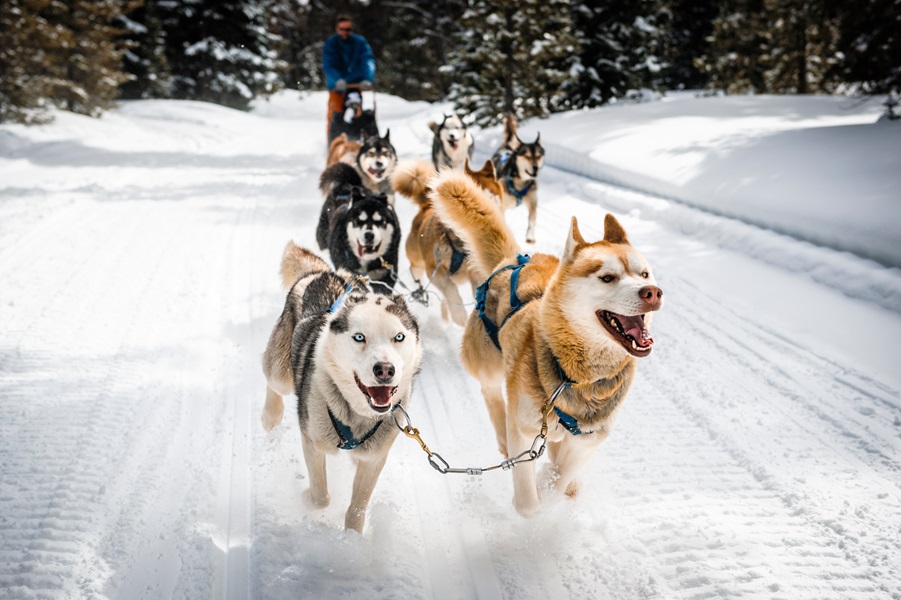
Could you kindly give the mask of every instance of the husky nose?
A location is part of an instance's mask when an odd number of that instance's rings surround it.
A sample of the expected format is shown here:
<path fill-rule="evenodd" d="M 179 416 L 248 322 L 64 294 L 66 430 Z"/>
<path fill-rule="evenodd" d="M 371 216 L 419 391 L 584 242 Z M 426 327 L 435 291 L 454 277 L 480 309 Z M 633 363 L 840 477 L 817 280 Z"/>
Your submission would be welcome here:
<path fill-rule="evenodd" d="M 369 231 L 368 231 L 364 233 L 364 241 L 368 244 L 373 242 L 375 236 L 373 232 Z"/>
<path fill-rule="evenodd" d="M 389 383 L 395 374 L 395 368 L 393 364 L 384 362 L 378 362 L 373 367 L 373 373 L 378 381 L 384 383 Z"/>
<path fill-rule="evenodd" d="M 640 297 L 645 305 L 645 308 L 649 311 L 653 311 L 657 310 L 661 307 L 663 292 L 658 286 L 644 286 L 638 292 Z"/>

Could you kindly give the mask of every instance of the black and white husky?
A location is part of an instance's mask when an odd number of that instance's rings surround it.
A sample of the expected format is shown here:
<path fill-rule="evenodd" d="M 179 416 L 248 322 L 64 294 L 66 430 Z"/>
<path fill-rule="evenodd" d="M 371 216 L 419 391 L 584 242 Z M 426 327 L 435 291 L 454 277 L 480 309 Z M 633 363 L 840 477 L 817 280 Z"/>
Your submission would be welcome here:
<path fill-rule="evenodd" d="M 394 201 L 394 192 L 390 182 L 390 176 L 397 163 L 397 153 L 390 141 L 390 129 L 383 137 L 376 135 L 368 137 L 361 145 L 356 155 L 353 166 L 359 176 L 359 184 L 375 193 L 384 193 L 392 205 Z M 322 174 L 320 180 L 320 186 L 325 196 L 336 183 L 340 183 L 346 181 L 346 174 L 334 169 L 336 165 L 332 164 Z"/>
<path fill-rule="evenodd" d="M 449 167 L 461 171 L 467 158 L 471 160 L 474 150 L 474 140 L 466 125 L 458 114 L 444 115 L 441 124 L 431 121 L 428 125 L 434 134 L 432 154 L 432 159 L 436 170 L 440 171 L 442 167 Z"/>
<path fill-rule="evenodd" d="M 267 431 L 281 422 L 284 412 L 283 396 L 296 395 L 303 451 L 310 485 L 305 498 L 313 507 L 322 508 L 329 504 L 326 471 L 326 454 L 349 451 L 357 466 L 350 503 L 345 514 L 345 528 L 362 531 L 367 507 L 378 478 L 399 430 L 393 421 L 392 414 L 399 407 L 408 407 L 412 391 L 412 382 L 420 367 L 421 349 L 418 325 L 401 296 L 372 295 L 358 277 L 343 271 L 334 272 L 319 256 L 290 242 L 284 251 L 281 268 L 283 281 L 289 290 L 283 311 L 274 328 L 263 356 L 263 370 L 267 381 L 266 400 L 261 419 Z"/>
<path fill-rule="evenodd" d="M 391 293 L 397 280 L 401 233 L 398 217 L 384 194 L 375 194 L 359 185 L 359 178 L 353 167 L 342 163 L 333 165 L 336 184 L 331 187 L 322 207 L 316 233 L 317 242 L 321 250 L 328 250 L 333 264 L 337 269 L 343 269 L 368 277 L 372 283 L 374 291 L 381 293 Z"/>

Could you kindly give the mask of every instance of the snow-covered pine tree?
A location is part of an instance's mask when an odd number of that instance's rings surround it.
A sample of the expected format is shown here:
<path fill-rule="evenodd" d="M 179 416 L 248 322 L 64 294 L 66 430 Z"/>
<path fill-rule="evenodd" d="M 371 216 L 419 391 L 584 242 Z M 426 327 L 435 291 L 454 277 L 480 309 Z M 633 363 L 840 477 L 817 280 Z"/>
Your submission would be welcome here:
<path fill-rule="evenodd" d="M 701 89 L 706 86 L 708 77 L 706 73 L 696 67 L 695 61 L 707 52 L 713 28 L 713 21 L 717 15 L 720 0 L 668 0 L 665 4 L 665 12 L 668 18 L 663 28 L 663 61 L 664 65 L 659 77 L 659 82 L 662 87 L 669 90 L 688 89 Z"/>
<path fill-rule="evenodd" d="M 157 0 L 157 9 L 167 35 L 167 56 L 173 75 L 173 98 L 209 101 L 245 111 L 255 97 L 272 94 L 282 87 L 278 72 L 286 66 L 278 57 L 276 46 L 279 38 L 267 30 L 266 4 L 252 0 Z"/>
<path fill-rule="evenodd" d="M 624 96 L 628 90 L 654 86 L 654 80 L 661 67 L 659 55 L 661 33 L 656 26 L 659 3 L 655 0 L 581 0 L 574 6 L 573 19 L 579 42 L 579 52 L 571 59 L 568 78 L 563 87 L 569 107 L 593 107 L 607 103 L 613 98 Z"/>
<path fill-rule="evenodd" d="M 841 11 L 841 33 L 837 45 L 843 56 L 843 61 L 835 66 L 832 73 L 835 78 L 849 84 L 851 88 L 865 92 L 882 94 L 893 90 L 901 90 L 901 2 L 897 0 L 840 0 L 835 3 Z"/>
<path fill-rule="evenodd" d="M 40 49 L 47 45 L 53 34 L 53 29 L 34 7 L 33 3 L 25 0 L 6 0 L 0 3 L 0 39 L 5 40 L 0 46 L 0 122 L 10 121 L 28 123 L 46 121 L 52 81 L 55 77 L 45 53 Z"/>
<path fill-rule="evenodd" d="M 117 0 L 45 0 L 30 2 L 11 0 L 3 5 L 4 20 L 17 30 L 4 37 L 4 62 L 8 63 L 9 73 L 2 75 L 5 99 L 0 100 L 8 107 L 15 102 L 27 110 L 51 105 L 82 114 L 96 116 L 112 105 L 118 95 L 118 85 L 128 78 L 122 69 L 123 47 L 115 41 L 120 31 L 111 23 L 134 3 Z M 4 109 L 7 117 L 18 111 L 19 118 L 28 120 L 28 116 L 20 111 Z M 13 45 L 6 40 L 16 40 Z"/>
<path fill-rule="evenodd" d="M 571 0 L 470 0 L 467 9 L 461 19 L 463 30 L 444 70 L 448 72 L 453 82 L 449 96 L 458 110 L 466 112 L 480 125 L 498 124 L 505 113 L 514 113 L 518 119 L 547 115 L 563 100 L 560 86 L 567 77 L 566 64 L 568 57 L 577 51 L 577 43 L 571 28 Z"/>
<path fill-rule="evenodd" d="M 770 46 L 766 11 L 763 0 L 722 0 L 719 13 L 713 24 L 713 37 L 707 53 L 697 61 L 698 66 L 709 76 L 709 87 L 733 93 L 765 93 L 767 89 L 766 71 L 769 69 L 768 54 Z"/>
<path fill-rule="evenodd" d="M 826 76 L 829 70 L 840 61 L 837 46 L 839 24 L 831 3 L 821 0 L 764 0 L 767 11 L 769 38 L 768 69 L 765 75 L 767 91 L 774 93 L 800 93 L 831 92 L 835 86 Z"/>
<path fill-rule="evenodd" d="M 118 22 L 119 26 L 126 32 L 124 36 L 129 43 L 124 58 L 124 65 L 131 78 L 120 87 L 120 97 L 124 99 L 163 98 L 171 98 L 173 85 L 171 72 L 166 55 L 166 36 L 156 9 L 156 0 L 144 0 L 143 4 Z"/>
<path fill-rule="evenodd" d="M 267 0 L 269 6 L 268 15 L 270 31 L 282 39 L 279 49 L 280 59 L 285 63 L 285 67 L 280 73 L 284 88 L 306 90 L 324 88 L 325 82 L 321 67 L 323 42 L 333 31 L 331 25 L 334 17 L 322 10 L 313 10 L 309 0 Z"/>
<path fill-rule="evenodd" d="M 389 2 L 373 3 L 364 13 L 368 21 L 381 24 L 377 29 L 381 34 L 379 39 L 373 39 L 374 49 L 379 54 L 378 89 L 412 100 L 440 100 L 446 96 L 450 84 L 450 77 L 439 68 L 447 63 L 449 50 L 453 47 L 453 39 L 460 31 L 460 19 L 467 4 L 462 0 L 445 0 L 439 3 L 432 0 L 401 0 Z"/>

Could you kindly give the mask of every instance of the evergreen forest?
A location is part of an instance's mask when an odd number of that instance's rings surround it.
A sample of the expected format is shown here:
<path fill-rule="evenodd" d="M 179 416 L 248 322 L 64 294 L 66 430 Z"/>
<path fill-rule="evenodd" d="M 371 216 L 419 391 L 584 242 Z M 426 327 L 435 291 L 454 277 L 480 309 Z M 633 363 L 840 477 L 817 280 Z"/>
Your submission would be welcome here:
<path fill-rule="evenodd" d="M 367 38 L 377 61 L 376 90 L 411 100 L 448 100 L 482 126 L 497 123 L 507 112 L 526 118 L 676 90 L 697 90 L 733 94 L 885 94 L 901 88 L 901 0 L 515 0 L 129 0 L 3 0 L 0 4 L 0 121 L 39 123 L 50 119 L 51 107 L 97 117 L 119 100 L 160 98 L 202 100 L 246 111 L 254 100 L 284 89 L 323 90 L 325 82 L 321 67 L 322 44 L 334 32 L 336 15 L 345 14 L 353 18 L 354 32 Z"/>

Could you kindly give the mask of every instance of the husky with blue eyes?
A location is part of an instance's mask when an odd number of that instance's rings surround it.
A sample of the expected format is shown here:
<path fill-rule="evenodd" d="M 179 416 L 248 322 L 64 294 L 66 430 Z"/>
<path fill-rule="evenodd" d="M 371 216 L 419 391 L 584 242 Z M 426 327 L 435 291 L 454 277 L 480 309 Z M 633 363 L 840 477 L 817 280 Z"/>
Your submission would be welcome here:
<path fill-rule="evenodd" d="M 274 328 L 263 356 L 263 370 L 267 381 L 266 400 L 262 415 L 263 426 L 269 431 L 281 422 L 284 414 L 284 396 L 296 395 L 303 451 L 310 486 L 304 497 L 312 508 L 325 508 L 330 502 L 326 474 L 326 456 L 346 449 L 357 464 L 350 504 L 345 514 L 345 528 L 362 532 L 368 503 L 398 431 L 392 415 L 400 407 L 406 408 L 410 400 L 413 380 L 420 368 L 421 350 L 418 324 L 401 296 L 372 293 L 360 277 L 345 270 L 334 271 L 318 256 L 289 242 L 282 259 L 281 271 L 284 285 L 289 289 L 283 311 Z"/>

